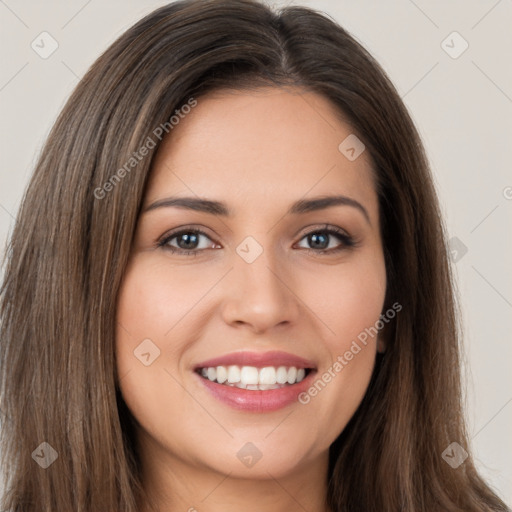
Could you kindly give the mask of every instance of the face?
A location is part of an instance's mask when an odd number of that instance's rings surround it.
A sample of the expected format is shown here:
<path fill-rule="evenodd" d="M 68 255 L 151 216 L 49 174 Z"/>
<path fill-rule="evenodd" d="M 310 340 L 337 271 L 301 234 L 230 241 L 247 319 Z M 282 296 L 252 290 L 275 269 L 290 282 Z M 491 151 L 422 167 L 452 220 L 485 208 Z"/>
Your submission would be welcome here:
<path fill-rule="evenodd" d="M 372 373 L 380 336 L 363 335 L 378 322 L 383 309 L 386 286 L 385 266 L 379 228 L 378 203 L 368 151 L 358 156 L 344 140 L 354 131 L 338 117 L 332 105 L 320 95 L 295 89 L 264 88 L 254 92 L 218 92 L 198 99 L 195 107 L 175 125 L 156 156 L 134 240 L 132 252 L 118 300 L 116 352 L 122 396 L 137 421 L 139 441 L 156 465 L 175 464 L 261 479 L 270 473 L 278 478 L 319 461 L 326 464 L 329 445 L 340 434 L 362 400 Z M 337 196 L 337 200 L 323 203 L 315 199 Z"/>

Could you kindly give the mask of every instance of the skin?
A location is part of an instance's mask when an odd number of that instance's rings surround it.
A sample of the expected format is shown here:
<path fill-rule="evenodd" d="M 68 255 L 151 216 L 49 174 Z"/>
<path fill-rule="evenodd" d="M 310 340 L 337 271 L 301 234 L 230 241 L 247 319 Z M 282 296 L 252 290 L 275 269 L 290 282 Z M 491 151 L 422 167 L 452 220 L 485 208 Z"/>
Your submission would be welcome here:
<path fill-rule="evenodd" d="M 358 407 L 369 384 L 377 350 L 385 350 L 380 332 L 306 405 L 295 402 L 278 411 L 259 413 L 236 410 L 212 397 L 192 371 L 196 363 L 232 352 L 282 350 L 315 361 L 319 376 L 329 369 L 364 329 L 373 326 L 383 312 L 386 276 L 372 166 L 367 150 L 351 162 L 337 148 L 353 131 L 337 114 L 331 102 L 317 94 L 293 88 L 264 88 L 248 92 L 218 91 L 198 99 L 198 105 L 175 126 L 159 148 L 150 177 L 143 208 L 168 196 L 196 196 L 225 202 L 234 214 L 228 217 L 174 207 L 155 208 L 141 214 L 135 234 L 133 249 L 119 295 L 116 347 L 121 394 L 138 423 L 137 438 L 141 454 L 144 485 L 158 511 L 288 511 L 300 507 L 313 511 L 325 511 L 328 447 L 342 431 Z M 290 205 L 297 200 L 336 194 L 345 195 L 359 202 L 367 210 L 369 220 L 355 207 L 344 205 L 293 215 L 285 215 Z M 174 254 L 156 243 L 172 230 L 191 226 L 205 230 L 194 247 L 196 255 Z M 329 235 L 322 248 L 343 247 L 340 251 L 321 254 L 307 234 L 322 232 L 325 224 L 340 228 L 357 240 L 357 247 L 347 247 L 334 235 Z M 260 243 L 263 253 L 249 264 L 235 250 L 248 235 Z M 161 354 L 147 367 L 133 353 L 144 339 L 151 339 Z M 247 442 L 253 442 L 263 456 L 253 467 L 245 467 L 236 454 Z M 168 241 L 175 248 L 188 247 L 181 236 Z"/>

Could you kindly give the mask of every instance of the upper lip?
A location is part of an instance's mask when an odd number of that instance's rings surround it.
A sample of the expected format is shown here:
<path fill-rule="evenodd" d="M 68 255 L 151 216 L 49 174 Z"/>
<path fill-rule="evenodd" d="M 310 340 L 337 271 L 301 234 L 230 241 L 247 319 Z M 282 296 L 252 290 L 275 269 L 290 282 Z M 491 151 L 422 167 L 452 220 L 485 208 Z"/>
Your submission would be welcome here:
<path fill-rule="evenodd" d="M 232 365 L 260 367 L 271 366 L 284 366 L 308 369 L 316 369 L 315 364 L 311 361 L 293 354 L 281 351 L 254 352 L 252 351 L 241 351 L 224 355 L 204 361 L 195 365 L 195 370 L 203 368 Z"/>

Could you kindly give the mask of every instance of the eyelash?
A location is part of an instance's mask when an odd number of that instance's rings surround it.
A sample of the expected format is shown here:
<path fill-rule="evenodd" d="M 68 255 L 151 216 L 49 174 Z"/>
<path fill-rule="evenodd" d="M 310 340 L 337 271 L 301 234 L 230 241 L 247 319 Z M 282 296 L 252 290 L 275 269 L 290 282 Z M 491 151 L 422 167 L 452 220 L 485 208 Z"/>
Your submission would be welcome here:
<path fill-rule="evenodd" d="M 326 234 L 336 236 L 342 243 L 337 247 L 333 249 L 315 249 L 301 248 L 309 253 L 320 254 L 322 255 L 328 253 L 330 254 L 339 252 L 343 250 L 356 247 L 358 244 L 354 238 L 347 234 L 342 230 L 333 226 L 325 225 L 324 227 L 310 231 L 302 236 L 301 240 L 313 234 Z M 201 249 L 187 250 L 173 247 L 168 245 L 171 240 L 183 234 L 188 234 L 203 235 L 210 239 L 210 238 L 203 230 L 196 228 L 186 228 L 170 233 L 157 242 L 157 247 L 162 248 L 176 254 L 187 256 L 190 255 L 195 256 L 206 249 Z"/>

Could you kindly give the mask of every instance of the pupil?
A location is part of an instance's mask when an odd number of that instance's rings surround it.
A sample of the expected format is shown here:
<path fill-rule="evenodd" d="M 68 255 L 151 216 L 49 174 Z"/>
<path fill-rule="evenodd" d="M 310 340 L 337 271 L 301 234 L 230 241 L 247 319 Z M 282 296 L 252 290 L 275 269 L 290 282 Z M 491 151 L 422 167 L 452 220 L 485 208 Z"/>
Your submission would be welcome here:
<path fill-rule="evenodd" d="M 192 246 L 197 243 L 197 234 L 192 233 L 190 234 L 184 234 L 180 236 L 180 240 L 185 240 L 184 244 L 179 243 L 180 248 L 187 249 L 193 248 L 191 246 L 192 244 Z"/>
<path fill-rule="evenodd" d="M 189 249 L 197 243 L 197 234 L 194 233 L 182 234 L 179 239 L 185 243 L 179 243 L 180 247 L 184 249 Z M 324 234 L 313 234 L 309 236 L 311 245 L 315 246 L 316 248 L 320 248 L 325 249 L 328 245 L 327 236 Z"/>
<path fill-rule="evenodd" d="M 317 234 L 314 234 L 310 235 L 310 243 L 314 246 L 316 245 L 318 249 L 318 243 L 317 243 L 319 238 L 323 238 L 324 239 L 323 241 L 324 243 L 321 242 L 320 243 L 322 249 L 326 248 L 328 246 L 328 242 L 327 245 L 325 242 L 327 241 L 327 236 L 324 234 L 319 235 Z"/>

